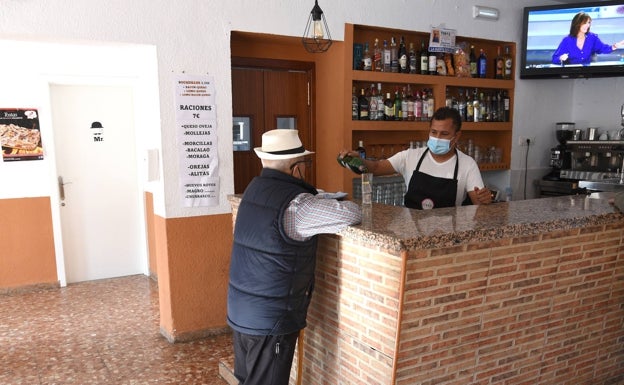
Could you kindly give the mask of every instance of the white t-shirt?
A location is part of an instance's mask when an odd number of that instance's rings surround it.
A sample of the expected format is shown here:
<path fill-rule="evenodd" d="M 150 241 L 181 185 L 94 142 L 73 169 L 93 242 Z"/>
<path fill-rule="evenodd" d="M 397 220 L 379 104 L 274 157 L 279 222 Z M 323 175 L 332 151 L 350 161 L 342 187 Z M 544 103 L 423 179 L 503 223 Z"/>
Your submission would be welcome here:
<path fill-rule="evenodd" d="M 456 206 L 460 206 L 466 198 L 468 191 L 473 191 L 474 187 L 483 188 L 484 184 L 477 164 L 473 158 L 458 150 L 457 151 L 459 158 L 457 179 L 458 181 L 456 199 Z M 420 158 L 427 147 L 420 147 L 422 148 L 409 149 L 399 152 L 388 159 L 395 170 L 403 176 L 407 187 Z M 455 156 L 445 162 L 439 163 L 433 159 L 429 151 L 421 164 L 419 171 L 435 177 L 453 179 L 456 160 Z"/>

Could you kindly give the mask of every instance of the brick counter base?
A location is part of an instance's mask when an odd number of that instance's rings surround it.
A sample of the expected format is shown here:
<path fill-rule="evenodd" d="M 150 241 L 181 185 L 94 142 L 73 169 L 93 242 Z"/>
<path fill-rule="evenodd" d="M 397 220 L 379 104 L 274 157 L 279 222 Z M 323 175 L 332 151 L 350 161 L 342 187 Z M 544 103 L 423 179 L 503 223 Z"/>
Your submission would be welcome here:
<path fill-rule="evenodd" d="M 612 224 L 440 249 L 397 252 L 370 247 L 336 236 L 322 236 L 319 245 L 316 288 L 309 314 L 306 332 L 303 385 L 368 384 L 428 385 L 439 384 L 475 385 L 486 384 L 547 385 L 576 384 L 623 384 L 624 377 L 624 221 Z"/>

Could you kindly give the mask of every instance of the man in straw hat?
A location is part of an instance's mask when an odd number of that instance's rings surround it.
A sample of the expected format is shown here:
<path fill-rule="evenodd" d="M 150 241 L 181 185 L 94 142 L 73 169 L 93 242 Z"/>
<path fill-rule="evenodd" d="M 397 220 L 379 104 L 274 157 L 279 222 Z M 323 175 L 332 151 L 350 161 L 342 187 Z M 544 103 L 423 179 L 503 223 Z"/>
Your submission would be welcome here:
<path fill-rule="evenodd" d="M 254 178 L 245 191 L 239 206 L 235 226 L 229 279 L 227 320 L 233 331 L 234 350 L 235 354 L 234 373 L 241 385 L 288 385 L 297 337 L 306 324 L 307 311 L 313 289 L 318 234 L 339 232 L 346 227 L 361 222 L 361 210 L 355 202 L 318 198 L 316 189 L 302 178 L 311 153 L 303 147 L 296 130 L 276 129 L 262 134 L 262 146 L 254 149 L 263 166 L 260 176 Z"/>

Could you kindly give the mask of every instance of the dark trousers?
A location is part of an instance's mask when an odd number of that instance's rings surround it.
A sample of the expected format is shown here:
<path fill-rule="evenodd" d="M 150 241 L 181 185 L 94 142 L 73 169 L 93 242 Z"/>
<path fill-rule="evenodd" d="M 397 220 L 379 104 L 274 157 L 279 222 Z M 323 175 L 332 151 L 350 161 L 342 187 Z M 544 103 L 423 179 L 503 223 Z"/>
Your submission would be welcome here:
<path fill-rule="evenodd" d="M 263 336 L 245 334 L 234 331 L 233 336 L 234 354 L 235 352 L 234 375 L 239 381 L 239 385 L 288 385 L 290 374 L 297 339 L 299 331 L 290 334 L 274 336 L 273 335 Z"/>

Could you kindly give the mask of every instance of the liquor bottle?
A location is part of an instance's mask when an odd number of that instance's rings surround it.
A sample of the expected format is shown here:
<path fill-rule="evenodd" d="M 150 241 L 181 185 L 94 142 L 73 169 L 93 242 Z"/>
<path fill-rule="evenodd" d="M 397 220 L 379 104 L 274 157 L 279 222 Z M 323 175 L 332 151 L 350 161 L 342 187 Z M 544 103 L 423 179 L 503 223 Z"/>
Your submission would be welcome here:
<path fill-rule="evenodd" d="M 401 120 L 406 121 L 408 120 L 409 111 L 408 110 L 409 101 L 407 97 L 406 87 L 403 87 L 401 98 Z"/>
<path fill-rule="evenodd" d="M 365 95 L 365 91 L 362 87 L 360 95 L 358 99 L 358 113 L 359 111 L 358 118 L 360 120 L 369 120 L 369 103 Z"/>
<path fill-rule="evenodd" d="M 479 97 L 480 109 L 480 117 L 481 121 L 489 121 L 489 115 L 488 117 L 489 109 L 487 99 L 483 92 L 481 92 Z"/>
<path fill-rule="evenodd" d="M 378 108 L 377 89 L 376 89 L 374 84 L 371 84 L 369 100 L 369 120 L 377 120 L 378 118 Z"/>
<path fill-rule="evenodd" d="M 503 120 L 504 122 L 508 122 L 510 118 L 510 99 L 508 94 L 506 90 L 503 93 Z"/>
<path fill-rule="evenodd" d="M 469 122 L 473 122 L 474 120 L 474 102 L 467 88 L 466 90 L 467 108 L 466 121 Z"/>
<path fill-rule="evenodd" d="M 352 87 L 352 120 L 358 120 L 359 116 L 358 105 L 358 97 L 356 93 L 356 87 Z"/>
<path fill-rule="evenodd" d="M 458 110 L 460 114 L 462 121 L 466 121 L 466 116 L 467 110 L 466 99 L 463 92 L 465 92 L 460 87 L 459 91 L 458 102 Z"/>
<path fill-rule="evenodd" d="M 389 46 L 388 45 L 387 40 L 384 40 L 383 47 L 383 54 L 382 58 L 383 62 L 383 67 L 382 67 L 384 72 L 391 72 L 391 51 Z"/>
<path fill-rule="evenodd" d="M 428 74 L 431 75 L 437 75 L 437 53 L 435 52 L 429 52 L 428 57 Z"/>
<path fill-rule="evenodd" d="M 394 107 L 394 120 L 402 120 L 401 100 L 398 87 L 397 86 L 395 90 Z"/>
<path fill-rule="evenodd" d="M 349 156 L 348 155 L 341 158 L 339 156 L 337 159 L 338 163 L 343 167 L 347 168 L 356 173 L 361 174 L 367 172 L 367 169 L 362 158 L 359 157 Z"/>
<path fill-rule="evenodd" d="M 427 93 L 427 97 L 426 102 L 427 110 L 427 120 L 431 119 L 433 116 L 435 108 L 435 103 L 432 89 L 429 89 Z"/>
<path fill-rule="evenodd" d="M 499 45 L 497 48 L 497 56 L 496 56 L 494 61 L 495 69 L 495 78 L 498 79 L 503 79 L 504 75 L 504 59 L 502 55 L 501 54 L 501 48 Z"/>
<path fill-rule="evenodd" d="M 379 39 L 375 38 L 374 42 L 373 55 L 373 70 L 376 71 L 382 71 L 383 68 L 382 63 L 382 54 L 381 49 L 379 46 Z"/>
<path fill-rule="evenodd" d="M 399 72 L 404 73 L 408 73 L 410 72 L 409 61 L 404 38 L 405 37 L 401 36 L 400 41 L 398 53 Z"/>
<path fill-rule="evenodd" d="M 396 40 L 393 36 L 391 39 L 390 52 L 391 50 L 391 72 L 396 73 L 400 72 L 399 71 L 398 49 L 397 45 Z"/>
<path fill-rule="evenodd" d="M 471 77 L 475 78 L 478 77 L 478 65 L 476 56 L 474 51 L 474 47 L 472 44 L 470 47 L 469 60 Z"/>
<path fill-rule="evenodd" d="M 409 73 L 411 74 L 415 74 L 419 73 L 420 68 L 418 63 L 418 59 L 414 48 L 414 43 L 410 43 L 409 48 Z"/>
<path fill-rule="evenodd" d="M 415 92 L 414 101 L 414 120 L 417 121 L 422 121 L 423 105 L 419 90 Z"/>
<path fill-rule="evenodd" d="M 512 77 L 513 59 L 510 52 L 510 48 L 509 46 L 505 46 L 504 63 L 504 67 L 503 78 L 506 79 L 511 79 Z"/>
<path fill-rule="evenodd" d="M 482 50 L 481 48 L 480 53 L 478 60 L 478 77 L 483 78 L 487 77 L 486 76 L 487 70 L 487 58 L 485 53 L 483 49 Z"/>
<path fill-rule="evenodd" d="M 446 88 L 445 93 L 445 106 L 451 108 L 452 108 L 453 103 L 453 99 L 451 96 L 448 88 Z"/>
<path fill-rule="evenodd" d="M 391 99 L 391 95 L 389 92 L 386 94 L 386 98 L 384 101 L 384 108 L 385 120 L 394 120 L 394 102 L 392 98 Z"/>
<path fill-rule="evenodd" d="M 421 49 L 419 53 L 420 61 L 420 73 L 424 75 L 429 73 L 428 72 L 428 53 L 424 42 L 421 41 Z"/>
<path fill-rule="evenodd" d="M 407 112 L 408 110 L 407 119 L 409 121 L 414 121 L 415 119 L 415 114 L 414 107 L 415 103 L 414 96 L 411 90 L 411 88 L 408 84 L 407 99 Z"/>
<path fill-rule="evenodd" d="M 481 109 L 480 102 L 478 96 L 478 90 L 475 88 L 473 95 L 473 115 L 474 113 L 473 120 L 475 122 L 480 122 L 481 120 Z"/>
<path fill-rule="evenodd" d="M 384 120 L 384 95 L 382 91 L 381 83 L 378 83 L 377 86 L 376 94 L 378 110 L 376 120 Z"/>
<path fill-rule="evenodd" d="M 362 140 L 359 140 L 357 149 L 355 150 L 358 152 L 361 159 L 366 159 L 366 151 Z"/>
<path fill-rule="evenodd" d="M 490 106 L 490 120 L 494 122 L 499 121 L 498 106 L 498 98 L 499 94 L 496 92 L 492 92 L 490 96 L 491 97 Z"/>
<path fill-rule="evenodd" d="M 370 54 L 368 41 L 364 45 L 364 52 L 362 60 L 362 64 L 363 70 L 367 71 L 371 71 L 372 69 L 372 58 Z"/>

